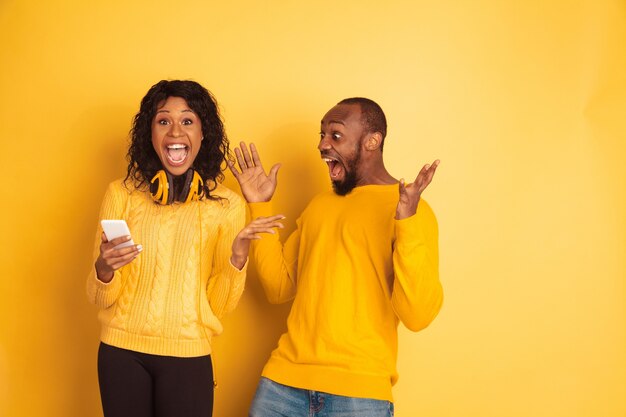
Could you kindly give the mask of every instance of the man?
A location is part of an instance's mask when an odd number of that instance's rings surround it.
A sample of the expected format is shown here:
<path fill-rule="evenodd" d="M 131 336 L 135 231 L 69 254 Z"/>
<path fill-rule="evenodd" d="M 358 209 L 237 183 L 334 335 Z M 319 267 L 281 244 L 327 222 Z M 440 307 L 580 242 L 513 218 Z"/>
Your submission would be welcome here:
<path fill-rule="evenodd" d="M 424 328 L 437 316 L 443 297 L 438 275 L 438 231 L 435 216 L 421 195 L 432 179 L 440 161 L 424 166 L 412 184 L 392 178 L 384 166 L 382 152 L 386 131 L 386 120 L 382 110 L 374 101 L 363 98 L 350 98 L 342 101 L 326 113 L 321 122 L 319 149 L 322 159 L 327 163 L 334 191 L 320 194 L 311 201 L 297 221 L 297 230 L 291 234 L 283 246 L 276 234 L 254 241 L 253 257 L 263 286 L 270 303 L 282 303 L 294 299 L 287 323 L 287 332 L 283 334 L 264 369 L 250 412 L 251 417 L 296 416 L 393 416 L 392 385 L 397 381 L 397 326 L 400 320 L 413 332 Z M 281 216 L 272 216 L 271 200 L 276 187 L 278 163 L 266 175 L 254 144 L 249 150 L 243 142 L 235 151 L 239 167 L 229 165 L 256 220 L 248 227 L 280 227 Z"/>

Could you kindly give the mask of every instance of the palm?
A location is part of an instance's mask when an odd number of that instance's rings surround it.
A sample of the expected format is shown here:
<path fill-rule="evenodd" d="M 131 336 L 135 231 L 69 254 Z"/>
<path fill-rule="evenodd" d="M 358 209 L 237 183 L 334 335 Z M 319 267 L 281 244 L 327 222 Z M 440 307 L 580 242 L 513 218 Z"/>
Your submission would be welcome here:
<path fill-rule="evenodd" d="M 410 204 L 411 202 L 419 199 L 425 187 L 421 187 L 415 183 L 405 184 L 404 192 L 400 193 L 399 202 L 401 204 Z"/>
<path fill-rule="evenodd" d="M 262 166 L 255 166 L 251 168 L 242 169 L 242 171 L 237 179 L 241 188 L 242 193 L 248 201 L 259 199 L 263 201 L 268 201 L 272 196 L 276 186 L 265 172 Z"/>
<path fill-rule="evenodd" d="M 254 202 L 269 201 L 273 195 L 276 188 L 277 180 L 277 172 L 280 166 L 279 164 L 274 165 L 268 174 L 266 174 L 255 146 L 251 143 L 249 152 L 245 143 L 241 142 L 240 148 L 235 148 L 235 151 L 239 172 L 233 163 L 229 163 L 229 168 L 239 183 L 242 193 L 248 202 Z"/>
<path fill-rule="evenodd" d="M 431 181 L 439 164 L 439 160 L 435 160 L 432 165 L 425 165 L 421 170 L 413 183 L 405 184 L 402 179 L 399 185 L 399 198 L 396 213 L 396 219 L 402 219 L 411 216 L 416 213 L 418 204 L 422 193 L 427 188 Z"/>

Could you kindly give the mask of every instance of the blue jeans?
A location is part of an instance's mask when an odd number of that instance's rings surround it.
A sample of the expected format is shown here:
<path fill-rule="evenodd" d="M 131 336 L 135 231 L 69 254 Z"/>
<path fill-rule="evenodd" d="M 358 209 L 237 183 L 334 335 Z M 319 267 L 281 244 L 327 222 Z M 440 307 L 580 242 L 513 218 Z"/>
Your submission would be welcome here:
<path fill-rule="evenodd" d="M 262 376 L 249 412 L 249 417 L 394 417 L 394 406 L 392 402 L 380 400 L 349 397 L 329 394 L 321 392 L 295 388 L 279 384 Z"/>

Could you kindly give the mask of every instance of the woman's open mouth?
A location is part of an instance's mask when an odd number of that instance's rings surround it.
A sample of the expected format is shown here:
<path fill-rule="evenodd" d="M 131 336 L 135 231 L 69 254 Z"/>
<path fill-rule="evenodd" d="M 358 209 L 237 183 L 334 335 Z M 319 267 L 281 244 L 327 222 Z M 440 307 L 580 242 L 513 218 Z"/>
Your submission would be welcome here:
<path fill-rule="evenodd" d="M 185 163 L 186 159 L 187 159 L 189 147 L 183 144 L 171 144 L 166 146 L 166 156 L 169 163 L 174 166 L 179 166 Z"/>

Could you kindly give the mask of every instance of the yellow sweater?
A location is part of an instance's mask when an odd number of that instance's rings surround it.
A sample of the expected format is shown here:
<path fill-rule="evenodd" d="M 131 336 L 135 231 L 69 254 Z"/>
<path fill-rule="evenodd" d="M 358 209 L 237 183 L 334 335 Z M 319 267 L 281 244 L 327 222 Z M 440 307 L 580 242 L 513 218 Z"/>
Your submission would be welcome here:
<path fill-rule="evenodd" d="M 211 352 L 210 337 L 222 333 L 221 317 L 235 307 L 243 291 L 245 279 L 245 267 L 240 271 L 230 264 L 232 241 L 245 222 L 245 205 L 242 198 L 220 184 L 213 194 L 225 200 L 203 200 L 184 204 L 178 203 L 166 206 L 155 204 L 148 192 L 135 190 L 130 193 L 119 180 L 109 184 L 101 207 L 100 219 L 124 219 L 128 224 L 134 243 L 143 245 L 143 250 L 135 260 L 116 271 L 110 283 L 99 282 L 94 270 L 89 274 L 86 287 L 89 300 L 100 308 L 98 316 L 102 326 L 101 337 L 102 342 L 122 348 L 150 354 L 183 357 L 205 356 Z M 101 229 L 96 234 L 95 255 L 99 253 Z"/>
<path fill-rule="evenodd" d="M 392 401 L 392 385 L 397 381 L 397 327 L 400 320 L 413 332 L 425 328 L 438 314 L 443 296 L 438 274 L 438 231 L 435 216 L 428 204 L 422 199 L 414 216 L 400 220 L 394 219 L 398 196 L 398 185 L 369 185 L 355 188 L 351 193 L 343 197 L 329 191 L 314 198 L 297 221 L 297 230 L 291 234 L 283 246 L 276 235 L 265 236 L 254 244 L 253 254 L 264 289 L 270 302 L 281 303 L 294 299 L 287 323 L 287 332 L 283 334 L 263 371 L 263 376 L 285 385 L 339 395 Z M 274 214 L 270 203 L 250 203 L 253 218 Z"/>

